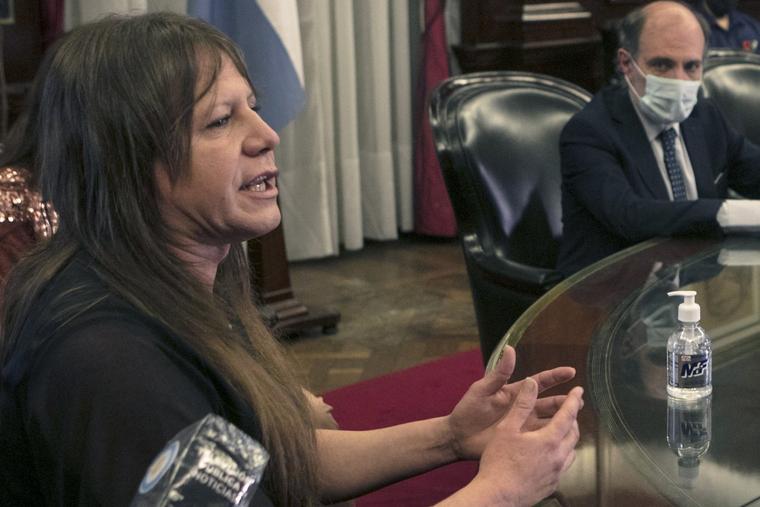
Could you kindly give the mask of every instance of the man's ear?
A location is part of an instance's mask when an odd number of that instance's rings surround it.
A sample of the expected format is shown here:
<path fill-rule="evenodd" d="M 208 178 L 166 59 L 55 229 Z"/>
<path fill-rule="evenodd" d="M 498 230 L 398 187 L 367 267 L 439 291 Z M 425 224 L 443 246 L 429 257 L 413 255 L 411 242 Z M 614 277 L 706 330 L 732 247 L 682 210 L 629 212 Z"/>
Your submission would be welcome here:
<path fill-rule="evenodd" d="M 631 71 L 632 62 L 632 58 L 629 52 L 623 48 L 619 48 L 617 52 L 617 61 L 618 67 L 621 73 L 628 75 Z"/>

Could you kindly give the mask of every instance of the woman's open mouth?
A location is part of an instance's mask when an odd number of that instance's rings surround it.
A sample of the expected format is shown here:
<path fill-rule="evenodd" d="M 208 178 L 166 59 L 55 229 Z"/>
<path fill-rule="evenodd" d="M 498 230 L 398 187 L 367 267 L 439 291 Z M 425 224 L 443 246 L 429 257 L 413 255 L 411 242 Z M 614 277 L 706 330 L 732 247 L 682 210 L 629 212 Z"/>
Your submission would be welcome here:
<path fill-rule="evenodd" d="M 256 192 L 264 192 L 268 190 L 276 188 L 276 179 L 277 173 L 272 171 L 268 171 L 263 173 L 245 184 L 241 187 L 241 190 Z"/>

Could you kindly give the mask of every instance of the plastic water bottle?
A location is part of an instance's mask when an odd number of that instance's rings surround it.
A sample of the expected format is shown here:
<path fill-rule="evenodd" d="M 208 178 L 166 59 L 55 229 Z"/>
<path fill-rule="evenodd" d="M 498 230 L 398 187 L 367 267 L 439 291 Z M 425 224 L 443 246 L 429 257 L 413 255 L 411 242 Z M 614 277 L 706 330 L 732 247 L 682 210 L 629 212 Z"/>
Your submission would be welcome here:
<path fill-rule="evenodd" d="M 709 396 L 712 392 L 712 354 L 710 338 L 699 325 L 700 315 L 700 307 L 695 302 L 696 291 L 671 291 L 667 296 L 681 296 L 685 298 L 678 308 L 679 327 L 669 338 L 667 344 L 667 394 L 674 398 L 689 400 L 694 400 Z"/>

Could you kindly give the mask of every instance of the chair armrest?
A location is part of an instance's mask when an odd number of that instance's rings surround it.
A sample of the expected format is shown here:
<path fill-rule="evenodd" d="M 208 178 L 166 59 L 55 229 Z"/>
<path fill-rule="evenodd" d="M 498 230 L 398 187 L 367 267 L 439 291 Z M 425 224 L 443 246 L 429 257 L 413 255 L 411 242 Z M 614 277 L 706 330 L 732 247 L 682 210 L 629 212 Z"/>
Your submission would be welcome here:
<path fill-rule="evenodd" d="M 470 258 L 470 263 L 480 271 L 484 277 L 500 285 L 541 295 L 562 280 L 563 276 L 560 272 L 554 269 L 548 269 L 531 266 L 504 258 L 500 256 L 486 253 L 478 249 L 465 249 L 465 256 Z"/>

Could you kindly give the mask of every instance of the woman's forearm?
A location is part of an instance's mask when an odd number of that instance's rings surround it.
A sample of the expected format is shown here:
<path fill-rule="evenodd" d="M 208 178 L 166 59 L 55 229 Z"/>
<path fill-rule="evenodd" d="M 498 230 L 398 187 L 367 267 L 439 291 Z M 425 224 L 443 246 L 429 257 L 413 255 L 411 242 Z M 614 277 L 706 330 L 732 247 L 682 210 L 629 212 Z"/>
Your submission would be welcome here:
<path fill-rule="evenodd" d="M 439 417 L 375 430 L 363 431 L 317 430 L 317 442 L 320 465 L 320 478 L 323 499 L 334 501 L 355 497 L 388 484 L 423 472 L 451 462 L 457 459 L 452 449 L 450 429 L 446 417 Z"/>

